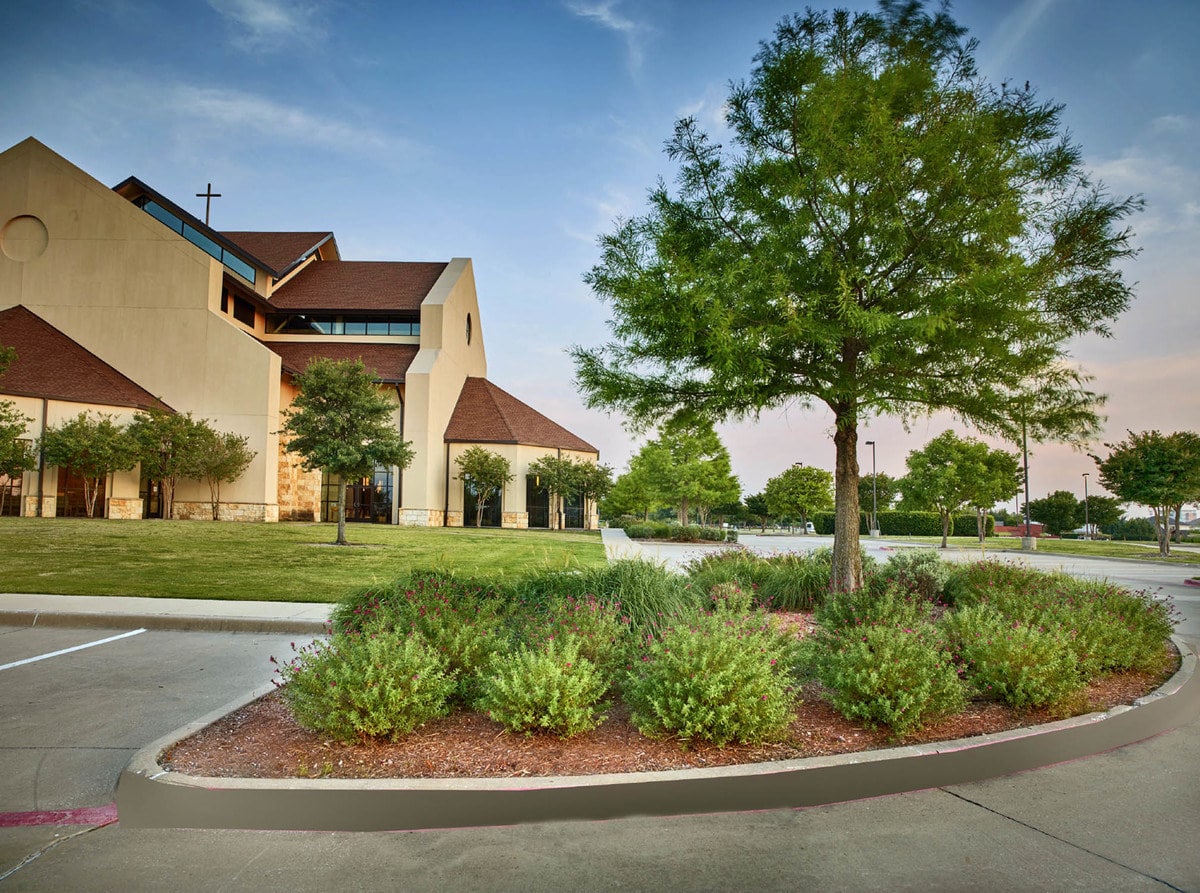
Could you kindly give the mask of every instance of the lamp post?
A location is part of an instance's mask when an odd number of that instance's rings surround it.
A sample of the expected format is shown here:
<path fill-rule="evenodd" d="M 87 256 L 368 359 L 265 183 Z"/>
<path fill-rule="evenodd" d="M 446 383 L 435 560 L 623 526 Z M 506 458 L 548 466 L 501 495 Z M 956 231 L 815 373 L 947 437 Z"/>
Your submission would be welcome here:
<path fill-rule="evenodd" d="M 1085 517 L 1085 539 L 1090 540 L 1090 526 L 1088 506 L 1088 483 L 1089 473 L 1082 473 L 1084 483 L 1085 495 L 1084 503 Z"/>
<path fill-rule="evenodd" d="M 868 534 L 872 537 L 878 537 L 880 534 L 877 517 L 877 488 L 876 465 L 876 442 L 872 440 L 864 443 L 872 447 L 872 501 L 871 528 Z"/>

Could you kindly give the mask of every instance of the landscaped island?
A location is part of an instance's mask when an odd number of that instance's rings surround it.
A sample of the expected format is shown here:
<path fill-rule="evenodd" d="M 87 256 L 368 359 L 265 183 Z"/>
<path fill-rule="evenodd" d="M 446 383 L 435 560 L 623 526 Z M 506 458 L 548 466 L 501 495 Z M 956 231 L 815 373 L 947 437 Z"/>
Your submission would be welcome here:
<path fill-rule="evenodd" d="M 1114 706 L 1153 689 L 1175 666 L 1170 605 L 1111 585 L 988 562 L 951 567 L 928 550 L 901 553 L 870 569 L 869 585 L 859 592 L 826 594 L 830 552 L 762 558 L 737 549 L 707 555 L 678 575 L 642 561 L 622 561 L 600 568 L 491 580 L 415 571 L 389 585 L 360 590 L 337 606 L 332 636 L 279 665 L 279 695 L 205 731 L 207 742 L 183 741 L 163 762 L 176 770 L 218 774 L 196 754 L 214 746 L 251 754 L 252 767 L 227 767 L 236 774 L 355 775 L 569 774 L 777 759 L 988 731 Z M 266 755 L 235 741 L 239 731 L 262 734 L 264 715 L 305 727 L 298 740 L 268 742 Z"/>

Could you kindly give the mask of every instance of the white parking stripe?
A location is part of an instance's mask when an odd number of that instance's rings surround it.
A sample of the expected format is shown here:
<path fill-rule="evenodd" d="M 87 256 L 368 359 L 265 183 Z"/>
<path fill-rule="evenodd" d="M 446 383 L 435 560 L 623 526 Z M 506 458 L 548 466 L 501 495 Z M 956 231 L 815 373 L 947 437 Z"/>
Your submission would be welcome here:
<path fill-rule="evenodd" d="M 81 650 L 112 642 L 130 637 L 146 632 L 145 627 L 135 630 L 88 643 L 83 644 L 6 664 L 0 665 L 0 671 L 32 663 Z"/>

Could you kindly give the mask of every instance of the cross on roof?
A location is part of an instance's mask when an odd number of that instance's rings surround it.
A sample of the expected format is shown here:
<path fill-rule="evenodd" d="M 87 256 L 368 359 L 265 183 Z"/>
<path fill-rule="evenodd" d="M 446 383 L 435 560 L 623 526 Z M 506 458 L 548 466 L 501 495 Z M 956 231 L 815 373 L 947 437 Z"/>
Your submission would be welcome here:
<path fill-rule="evenodd" d="M 195 197 L 202 197 L 206 198 L 206 205 L 205 224 L 209 226 L 209 218 L 211 202 L 211 198 L 216 197 L 221 197 L 221 193 L 211 193 L 212 185 L 209 181 L 205 193 L 197 193 Z"/>

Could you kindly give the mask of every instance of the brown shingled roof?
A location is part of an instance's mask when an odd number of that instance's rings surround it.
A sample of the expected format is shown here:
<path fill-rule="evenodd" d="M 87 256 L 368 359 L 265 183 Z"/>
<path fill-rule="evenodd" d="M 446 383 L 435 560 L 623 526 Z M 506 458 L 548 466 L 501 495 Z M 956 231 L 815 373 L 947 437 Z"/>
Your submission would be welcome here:
<path fill-rule="evenodd" d="M 147 409 L 151 407 L 171 408 L 123 374 L 20 304 L 0 312 L 0 345 L 16 348 L 17 358 L 0 377 L 0 392 L 10 395 L 54 399 L 81 403 Z"/>
<path fill-rule="evenodd" d="M 597 449 L 505 391 L 483 378 L 467 377 L 444 436 L 445 442 L 496 443 L 523 444 L 598 453 Z"/>
<path fill-rule="evenodd" d="M 294 374 L 303 372 L 314 358 L 322 357 L 334 360 L 361 359 L 367 369 L 374 371 L 377 380 L 385 382 L 403 382 L 408 368 L 419 349 L 415 344 L 367 344 L 324 342 L 283 342 L 273 341 L 263 343 L 282 358 L 282 366 L 284 370 Z"/>
<path fill-rule="evenodd" d="M 221 235 L 257 259 L 263 261 L 282 274 L 325 242 L 332 238 L 332 232 L 268 232 L 222 231 Z"/>
<path fill-rule="evenodd" d="M 272 295 L 270 304 L 282 310 L 307 311 L 356 311 L 379 312 L 417 311 L 447 265 L 443 262 L 400 262 L 322 261 L 310 264 Z"/>

